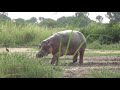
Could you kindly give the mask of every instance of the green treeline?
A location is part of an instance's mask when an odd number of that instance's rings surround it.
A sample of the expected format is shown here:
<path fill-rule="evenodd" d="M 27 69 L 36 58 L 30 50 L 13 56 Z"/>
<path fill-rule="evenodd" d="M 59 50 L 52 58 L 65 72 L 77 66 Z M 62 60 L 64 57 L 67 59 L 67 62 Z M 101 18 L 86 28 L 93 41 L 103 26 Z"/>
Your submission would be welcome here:
<path fill-rule="evenodd" d="M 77 30 L 83 33 L 87 37 L 87 42 L 90 43 L 96 42 L 102 45 L 103 44 L 110 44 L 119 43 L 120 41 L 120 12 L 107 12 L 107 15 L 105 15 L 109 18 L 110 22 L 108 23 L 102 23 L 103 17 L 99 15 L 96 17 L 96 21 L 91 20 L 89 17 L 89 16 L 88 12 L 76 12 L 74 16 L 65 17 L 61 17 L 56 20 L 55 20 L 48 18 L 39 17 L 39 20 L 36 19 L 38 18 L 33 17 L 28 20 L 25 20 L 21 18 L 16 19 L 12 20 L 9 16 L 8 18 L 7 12 L 1 12 L 0 15 L 0 46 L 2 46 L 5 44 L 12 47 L 15 46 L 33 46 L 39 44 L 42 40 L 59 31 L 67 29 Z M 96 22 L 97 21 L 99 22 Z"/>

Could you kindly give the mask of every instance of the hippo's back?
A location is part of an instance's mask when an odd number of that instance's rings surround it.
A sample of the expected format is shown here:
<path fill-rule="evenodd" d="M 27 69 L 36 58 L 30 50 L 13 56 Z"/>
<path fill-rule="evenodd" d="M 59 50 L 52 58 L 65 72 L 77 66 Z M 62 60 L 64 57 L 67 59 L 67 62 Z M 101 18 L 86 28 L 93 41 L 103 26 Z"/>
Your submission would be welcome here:
<path fill-rule="evenodd" d="M 66 31 L 62 31 L 55 34 L 55 37 L 59 38 L 58 39 L 58 41 L 62 40 L 62 46 L 67 47 L 69 40 L 70 39 L 69 49 L 70 48 L 78 48 L 82 43 L 84 44 L 80 47 L 85 48 L 86 48 L 86 39 L 82 33 L 78 31 L 73 31 L 75 30 L 71 31 L 73 30 L 64 30 Z"/>

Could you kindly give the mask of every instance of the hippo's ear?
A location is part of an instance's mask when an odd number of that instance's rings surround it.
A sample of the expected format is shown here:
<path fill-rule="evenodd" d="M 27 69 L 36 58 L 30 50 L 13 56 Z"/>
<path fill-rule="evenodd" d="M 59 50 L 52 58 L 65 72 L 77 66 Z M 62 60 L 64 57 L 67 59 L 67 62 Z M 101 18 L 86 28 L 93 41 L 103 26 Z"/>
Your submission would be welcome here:
<path fill-rule="evenodd" d="M 49 42 L 45 41 L 42 41 L 40 45 L 39 43 L 39 49 L 44 45 L 45 45 Z"/>
<path fill-rule="evenodd" d="M 41 44 L 43 45 L 48 43 L 48 41 L 43 41 Z"/>
<path fill-rule="evenodd" d="M 45 41 L 43 41 L 42 44 L 44 45 L 48 45 L 49 43 L 49 41 L 47 40 Z"/>

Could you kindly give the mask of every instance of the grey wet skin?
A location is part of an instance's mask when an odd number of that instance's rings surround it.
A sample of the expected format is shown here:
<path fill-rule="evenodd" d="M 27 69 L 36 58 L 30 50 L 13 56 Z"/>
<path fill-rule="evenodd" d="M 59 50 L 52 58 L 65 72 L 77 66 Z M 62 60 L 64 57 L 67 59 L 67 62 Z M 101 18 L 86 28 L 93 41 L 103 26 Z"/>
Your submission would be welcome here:
<path fill-rule="evenodd" d="M 86 39 L 82 33 L 78 31 L 70 30 L 63 30 L 65 31 L 61 31 L 57 33 L 56 33 L 53 35 L 44 40 L 43 41 L 39 46 L 40 49 L 36 55 L 37 58 L 41 58 L 48 55 L 48 54 L 52 53 L 53 57 L 52 56 L 51 64 L 56 64 L 57 66 L 58 62 L 59 54 L 60 51 L 60 56 L 61 56 L 65 55 L 65 54 L 69 40 L 70 38 L 70 41 L 68 49 L 66 55 L 75 55 L 73 57 L 73 63 L 77 62 L 78 53 L 80 57 L 79 59 L 79 63 L 82 64 L 83 64 L 83 60 L 84 52 L 86 48 Z M 74 52 L 78 51 L 77 52 L 77 53 Z"/>

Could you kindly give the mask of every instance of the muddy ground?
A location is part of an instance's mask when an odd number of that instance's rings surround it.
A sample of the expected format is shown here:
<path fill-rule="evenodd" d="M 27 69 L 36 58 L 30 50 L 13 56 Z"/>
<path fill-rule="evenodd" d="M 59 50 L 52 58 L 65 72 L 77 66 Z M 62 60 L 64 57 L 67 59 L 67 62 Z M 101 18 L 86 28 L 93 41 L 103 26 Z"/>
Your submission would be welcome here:
<path fill-rule="evenodd" d="M 116 71 L 120 71 L 120 50 L 105 50 L 107 51 L 96 50 L 86 50 L 87 53 L 91 53 L 91 51 L 92 51 L 93 55 L 93 56 L 87 56 L 86 53 L 84 59 L 84 63 L 83 65 L 79 65 L 78 63 L 73 64 L 75 65 L 68 63 L 71 62 L 72 62 L 72 58 L 71 56 L 67 56 L 67 60 L 62 63 L 64 63 L 66 64 L 63 64 L 64 68 L 64 78 L 86 78 L 91 74 L 91 70 L 95 70 L 93 69 L 99 70 L 104 68 L 105 69 Z M 33 52 L 35 53 L 36 51 L 30 48 L 9 48 L 9 50 L 11 53 L 14 52 L 27 52 L 25 53 Z M 0 53 L 5 52 L 6 52 L 5 48 L 1 48 L 0 51 Z M 119 54 L 117 56 L 113 56 L 111 55 L 115 53 Z M 94 56 L 94 54 L 98 54 L 102 54 L 102 56 L 98 56 L 100 55 L 96 56 L 96 55 Z M 50 55 L 47 57 L 45 58 L 51 59 L 51 55 Z M 108 54 L 112 54 L 108 56 L 104 55 L 105 54 L 107 53 Z M 65 57 L 61 57 L 61 59 L 63 58 Z"/>
<path fill-rule="evenodd" d="M 64 76 L 66 78 L 84 78 L 88 77 L 91 73 L 91 70 L 95 70 L 93 69 L 99 70 L 104 68 L 105 69 L 115 71 L 120 71 L 120 57 L 118 56 L 97 56 L 93 57 L 84 57 L 84 63 L 83 65 L 79 65 L 77 62 L 75 65 L 71 65 L 65 69 Z"/>

